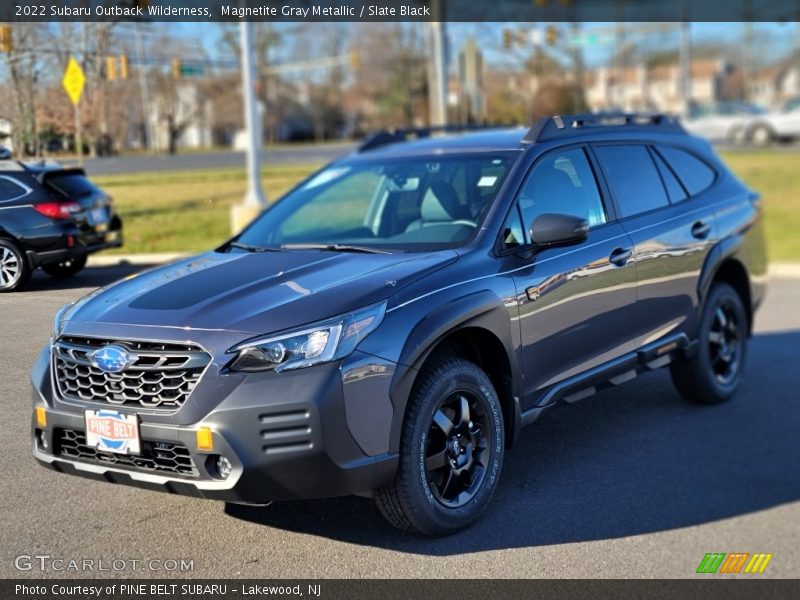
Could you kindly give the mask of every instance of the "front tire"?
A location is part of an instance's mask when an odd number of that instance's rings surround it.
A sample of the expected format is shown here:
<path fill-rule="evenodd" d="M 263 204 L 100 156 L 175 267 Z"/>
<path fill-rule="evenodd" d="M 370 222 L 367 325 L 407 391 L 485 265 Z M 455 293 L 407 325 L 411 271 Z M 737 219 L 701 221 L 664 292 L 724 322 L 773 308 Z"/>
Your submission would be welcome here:
<path fill-rule="evenodd" d="M 407 531 L 432 536 L 447 535 L 469 526 L 484 513 L 497 486 L 503 458 L 505 441 L 503 417 L 498 396 L 488 376 L 475 364 L 460 358 L 438 359 L 423 370 L 409 401 L 401 439 L 400 462 L 395 480 L 392 484 L 376 492 L 375 498 L 382 515 L 394 526 Z"/>
<path fill-rule="evenodd" d="M 88 261 L 86 255 L 78 257 L 74 257 L 58 263 L 53 263 L 42 266 L 42 270 L 50 276 L 57 279 L 63 279 L 71 277 L 82 271 Z"/>
<path fill-rule="evenodd" d="M 24 287 L 31 278 L 32 271 L 23 252 L 15 243 L 9 240 L 0 238 L 0 293 L 17 291 Z"/>
<path fill-rule="evenodd" d="M 699 325 L 698 350 L 693 357 L 674 363 L 670 369 L 673 382 L 682 396 L 693 403 L 704 404 L 718 404 L 729 400 L 740 388 L 747 351 L 748 331 L 748 318 L 742 299 L 734 288 L 725 283 L 720 282 L 713 285 L 705 302 Z"/>

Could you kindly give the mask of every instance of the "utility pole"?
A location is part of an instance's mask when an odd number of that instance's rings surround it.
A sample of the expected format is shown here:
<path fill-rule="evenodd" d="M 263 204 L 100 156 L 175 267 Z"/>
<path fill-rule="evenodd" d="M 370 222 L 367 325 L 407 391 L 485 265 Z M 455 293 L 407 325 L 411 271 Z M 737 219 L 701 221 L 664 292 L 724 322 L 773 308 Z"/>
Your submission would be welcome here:
<path fill-rule="evenodd" d="M 744 61 L 744 80 L 743 99 L 746 103 L 750 101 L 751 82 L 753 82 L 755 74 L 753 55 L 753 23 L 749 21 L 744 21 Z"/>
<path fill-rule="evenodd" d="M 442 17 L 443 11 L 442 0 L 432 0 L 431 7 L 431 12 L 435 20 L 430 23 L 430 76 L 429 80 L 430 120 L 433 126 L 447 124 L 447 110 L 446 106 L 447 84 L 447 75 L 445 33 Z"/>
<path fill-rule="evenodd" d="M 241 53 L 242 90 L 244 108 L 245 126 L 247 137 L 246 159 L 247 173 L 247 190 L 242 203 L 232 207 L 232 228 L 235 234 L 239 231 L 261 212 L 267 203 L 261 182 L 260 167 L 261 127 L 254 87 L 254 67 L 253 54 L 252 23 L 244 20 L 240 23 Z"/>
<path fill-rule="evenodd" d="M 584 92 L 585 78 L 585 71 L 583 46 L 581 44 L 573 43 L 572 48 L 572 55 L 575 81 L 574 90 L 574 112 L 583 112 L 586 108 L 586 101 Z M 572 21 L 570 28 L 573 39 L 577 39 L 581 31 L 581 26 L 579 21 Z"/>
<path fill-rule="evenodd" d="M 800 0 L 796 0 L 795 23 L 795 62 L 800 61 Z"/>
<path fill-rule="evenodd" d="M 691 33 L 690 29 L 691 25 L 690 21 L 684 20 L 681 24 L 680 33 L 679 73 L 681 105 L 681 110 L 684 117 L 688 116 L 691 104 L 691 98 L 692 94 L 691 85 Z"/>
<path fill-rule="evenodd" d="M 753 51 L 753 38 L 752 7 L 751 0 L 745 0 L 743 11 L 743 25 L 744 29 L 743 36 L 743 47 L 744 55 L 743 59 L 744 67 L 744 74 L 743 99 L 746 103 L 750 101 L 750 96 L 751 84 L 754 80 L 755 73 Z"/>

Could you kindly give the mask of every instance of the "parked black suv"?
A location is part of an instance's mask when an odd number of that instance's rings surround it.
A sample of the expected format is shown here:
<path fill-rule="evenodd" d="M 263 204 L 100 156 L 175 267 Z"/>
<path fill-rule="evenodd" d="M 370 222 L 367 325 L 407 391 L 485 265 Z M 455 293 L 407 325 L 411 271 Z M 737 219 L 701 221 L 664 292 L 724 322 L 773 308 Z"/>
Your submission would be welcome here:
<path fill-rule="evenodd" d="M 122 245 L 122 222 L 115 212 L 108 196 L 90 182 L 82 169 L 65 169 L 54 163 L 27 163 L 0 160 L 0 293 L 19 290 L 28 282 L 34 270 L 39 266 L 52 277 L 63 278 L 77 274 L 86 265 L 86 258 L 91 252 Z"/>
<path fill-rule="evenodd" d="M 679 391 L 691 401 L 709 404 L 728 400 L 740 386 L 754 311 L 763 297 L 766 265 L 758 199 L 715 156 L 707 143 L 689 136 L 669 117 L 552 117 L 527 130 L 517 129 L 435 137 L 428 131 L 384 133 L 366 142 L 358 152 L 317 172 L 268 209 L 237 237 L 210 253 L 152 270 L 98 291 L 58 312 L 52 339 L 33 368 L 33 454 L 43 464 L 62 472 L 137 486 L 240 503 L 370 493 L 387 519 L 399 528 L 436 536 L 468 526 L 482 514 L 497 486 L 505 449 L 512 445 L 520 430 L 560 400 L 574 402 L 651 369 L 669 366 Z"/>

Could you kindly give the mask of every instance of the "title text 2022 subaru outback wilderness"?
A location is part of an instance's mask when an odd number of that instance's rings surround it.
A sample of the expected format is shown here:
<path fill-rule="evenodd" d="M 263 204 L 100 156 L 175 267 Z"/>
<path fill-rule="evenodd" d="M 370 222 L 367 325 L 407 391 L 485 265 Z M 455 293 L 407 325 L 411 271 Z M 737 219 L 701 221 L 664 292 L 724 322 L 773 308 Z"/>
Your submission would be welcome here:
<path fill-rule="evenodd" d="M 356 153 L 317 172 L 268 209 L 238 236 L 211 252 L 138 275 L 95 292 L 58 312 L 52 338 L 33 368 L 33 455 L 57 471 L 148 488 L 239 503 L 371 493 L 389 522 L 407 530 L 438 536 L 463 528 L 480 516 L 497 487 L 504 454 L 522 428 L 560 400 L 575 401 L 652 369 L 668 365 L 678 390 L 692 402 L 715 403 L 729 399 L 740 386 L 753 315 L 764 293 L 765 257 L 757 198 L 717 158 L 705 142 L 692 137 L 667 116 L 552 117 L 531 128 L 433 136 L 430 131 L 384 133 L 369 140 Z"/>

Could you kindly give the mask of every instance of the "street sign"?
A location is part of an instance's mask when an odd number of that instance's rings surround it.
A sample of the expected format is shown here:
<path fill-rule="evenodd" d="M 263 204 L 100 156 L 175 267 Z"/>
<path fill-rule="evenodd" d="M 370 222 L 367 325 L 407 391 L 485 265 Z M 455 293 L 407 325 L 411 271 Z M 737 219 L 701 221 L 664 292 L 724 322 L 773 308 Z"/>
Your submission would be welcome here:
<path fill-rule="evenodd" d="M 180 72 L 181 76 L 200 76 L 204 75 L 205 71 L 204 65 L 200 63 L 188 63 L 182 62 L 180 66 Z"/>
<path fill-rule="evenodd" d="M 77 61 L 74 57 L 70 57 L 69 61 L 62 80 L 62 84 L 73 105 L 77 106 L 80 100 L 85 84 L 85 76 L 83 71 Z"/>
<path fill-rule="evenodd" d="M 602 45 L 613 43 L 615 40 L 615 36 L 607 33 L 585 32 L 568 36 L 569 45 L 584 47 Z"/>

